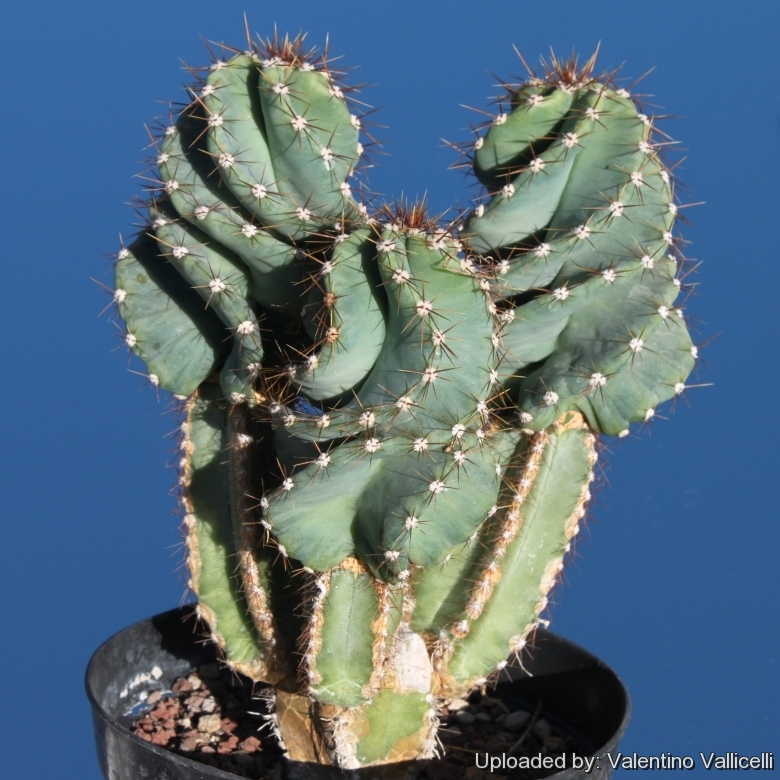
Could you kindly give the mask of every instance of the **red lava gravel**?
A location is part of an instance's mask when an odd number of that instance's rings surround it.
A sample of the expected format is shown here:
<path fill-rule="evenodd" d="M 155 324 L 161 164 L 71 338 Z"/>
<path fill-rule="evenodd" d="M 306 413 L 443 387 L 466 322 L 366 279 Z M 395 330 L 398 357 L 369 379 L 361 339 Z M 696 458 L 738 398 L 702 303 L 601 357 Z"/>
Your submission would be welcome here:
<path fill-rule="evenodd" d="M 244 683 L 216 664 L 208 664 L 175 681 L 170 692 L 152 691 L 146 700 L 146 711 L 132 726 L 133 733 L 145 740 L 197 761 L 252 780 L 278 777 L 278 768 L 282 753 L 264 718 L 267 709 L 261 698 L 253 697 L 251 683 Z"/>
<path fill-rule="evenodd" d="M 132 732 L 145 740 L 204 764 L 253 780 L 281 780 L 280 766 L 282 753 L 265 717 L 268 711 L 262 696 L 252 695 L 252 685 L 214 663 L 203 666 L 176 680 L 170 691 L 151 691 L 145 701 L 144 713 L 133 723 Z M 475 693 L 466 700 L 456 700 L 442 714 L 439 738 L 444 749 L 442 758 L 428 762 L 418 777 L 429 780 L 534 780 L 554 773 L 558 769 L 502 769 L 492 772 L 477 767 L 476 756 L 483 762 L 485 754 L 524 757 L 557 757 L 578 752 L 570 737 L 561 734 L 542 716 L 519 709 L 512 710 L 502 701 Z"/>

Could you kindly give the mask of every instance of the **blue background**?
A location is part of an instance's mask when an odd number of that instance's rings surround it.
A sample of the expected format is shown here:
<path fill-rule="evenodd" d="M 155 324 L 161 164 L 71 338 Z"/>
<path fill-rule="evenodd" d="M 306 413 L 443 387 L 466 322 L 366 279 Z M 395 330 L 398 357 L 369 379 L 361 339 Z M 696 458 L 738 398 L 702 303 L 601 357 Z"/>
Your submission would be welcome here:
<path fill-rule="evenodd" d="M 665 126 L 691 154 L 677 172 L 690 187 L 681 200 L 707 203 L 689 211 L 690 256 L 702 260 L 688 314 L 697 321 L 703 359 L 695 382 L 714 386 L 690 390 L 682 402 L 627 441 L 608 441 L 607 468 L 588 529 L 555 600 L 553 628 L 598 654 L 618 670 L 632 691 L 635 715 L 623 747 L 641 754 L 780 751 L 778 576 L 778 293 L 780 98 L 777 3 L 631 2 L 467 2 L 326 3 L 150 2 L 28 2 L 3 10 L 2 146 L 3 154 L 0 344 L 2 359 L 2 520 L 0 580 L 3 686 L 3 776 L 98 779 L 82 673 L 90 654 L 106 637 L 128 624 L 180 603 L 184 588 L 172 498 L 170 417 L 120 347 L 119 329 L 96 315 L 109 300 L 88 278 L 111 284 L 109 257 L 135 218 L 125 202 L 139 192 L 146 123 L 162 110 L 155 101 L 181 98 L 181 60 L 198 65 L 208 60 L 200 36 L 242 45 L 244 10 L 258 33 L 310 31 L 309 41 L 320 46 L 328 32 L 345 65 L 360 65 L 352 80 L 376 84 L 364 97 L 383 109 L 376 116 L 388 155 L 371 174 L 371 186 L 388 196 L 427 194 L 435 212 L 468 200 L 468 182 L 447 167 L 455 158 L 439 139 L 466 139 L 468 123 L 479 120 L 459 104 L 486 107 L 495 77 L 522 73 L 512 43 L 532 61 L 549 50 L 589 54 L 601 40 L 601 67 L 624 65 L 628 81 L 657 66 L 638 91 L 654 93 L 666 113 L 680 117 Z"/>

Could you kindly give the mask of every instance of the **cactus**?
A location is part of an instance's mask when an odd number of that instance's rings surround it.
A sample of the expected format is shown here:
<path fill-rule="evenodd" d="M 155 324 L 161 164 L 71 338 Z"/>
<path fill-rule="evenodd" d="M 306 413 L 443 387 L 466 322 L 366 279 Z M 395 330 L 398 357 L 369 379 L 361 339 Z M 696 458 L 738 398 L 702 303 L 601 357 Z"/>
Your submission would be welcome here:
<path fill-rule="evenodd" d="M 305 50 L 301 38 L 260 42 L 213 64 L 156 143 L 157 177 L 146 209 L 147 227 L 117 256 L 115 301 L 130 349 L 145 362 L 151 382 L 173 393 L 182 403 L 180 486 L 190 587 L 198 595 L 198 611 L 227 664 L 238 672 L 276 685 L 276 726 L 290 757 L 348 769 L 434 755 L 439 708 L 498 676 L 511 656 L 521 662 L 582 520 L 594 477 L 598 435 L 626 436 L 632 424 L 650 420 L 657 405 L 681 393 L 697 356 L 679 306 L 681 257 L 672 234 L 676 211 L 671 173 L 661 160 L 652 121 L 609 76 L 595 77 L 593 63 L 551 61 L 541 76 L 507 88 L 505 107 L 466 151 L 467 163 L 485 188 L 484 200 L 450 227 L 427 218 L 421 205 L 368 209 L 349 185 L 363 152 L 353 99 L 325 58 Z"/>

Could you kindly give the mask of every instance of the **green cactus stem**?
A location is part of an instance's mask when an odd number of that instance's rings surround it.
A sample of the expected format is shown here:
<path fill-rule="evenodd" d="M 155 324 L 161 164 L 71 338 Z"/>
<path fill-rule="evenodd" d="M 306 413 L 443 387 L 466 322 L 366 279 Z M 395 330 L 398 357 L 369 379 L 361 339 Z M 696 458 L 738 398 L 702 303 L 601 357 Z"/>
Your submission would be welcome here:
<path fill-rule="evenodd" d="M 157 142 L 157 180 L 145 209 L 149 224 L 117 257 L 114 302 L 126 326 L 125 343 L 146 365 L 151 381 L 182 400 L 180 489 L 191 590 L 225 663 L 244 675 L 276 685 L 276 727 L 289 758 L 352 769 L 433 756 L 441 706 L 497 678 L 508 663 L 522 663 L 583 519 L 595 475 L 599 436 L 626 436 L 632 424 L 650 421 L 658 405 L 681 393 L 697 357 L 678 298 L 682 289 L 673 178 L 660 156 L 654 123 L 609 76 L 595 77 L 593 58 L 583 65 L 554 60 L 541 76 L 508 88 L 503 107 L 467 151 L 468 163 L 486 191 L 455 228 L 429 220 L 421 205 L 367 209 L 352 182 L 360 164 L 362 126 L 350 91 L 322 58 L 303 48 L 302 38 L 264 41 L 214 63 Z"/>

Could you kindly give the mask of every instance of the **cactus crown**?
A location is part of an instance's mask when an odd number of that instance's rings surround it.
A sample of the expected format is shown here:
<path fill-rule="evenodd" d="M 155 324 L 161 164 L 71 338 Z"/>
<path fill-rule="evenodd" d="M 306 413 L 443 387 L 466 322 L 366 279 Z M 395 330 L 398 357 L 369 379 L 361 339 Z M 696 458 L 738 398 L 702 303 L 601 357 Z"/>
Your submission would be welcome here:
<path fill-rule="evenodd" d="M 504 107 L 466 148 L 467 164 L 486 189 L 477 206 L 448 227 L 426 215 L 424 203 L 368 210 L 353 179 L 364 151 L 349 89 L 302 38 L 275 37 L 215 61 L 155 142 L 157 178 L 144 209 L 148 225 L 117 256 L 114 302 L 126 326 L 125 342 L 147 365 L 150 381 L 174 393 L 182 405 L 180 486 L 190 579 L 203 619 L 228 664 L 250 677 L 277 683 L 277 722 L 291 757 L 352 768 L 433 754 L 439 706 L 500 674 L 512 652 L 519 659 L 543 613 L 585 511 L 597 459 L 596 434 L 626 436 L 631 424 L 651 419 L 658 404 L 682 392 L 696 356 L 679 304 L 681 256 L 672 232 L 676 211 L 671 173 L 660 158 L 653 122 L 610 77 L 595 77 L 595 55 L 584 63 L 552 57 L 541 76 L 508 87 Z"/>

